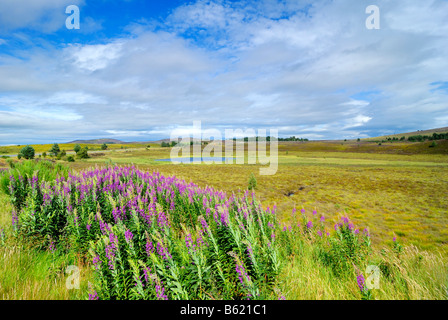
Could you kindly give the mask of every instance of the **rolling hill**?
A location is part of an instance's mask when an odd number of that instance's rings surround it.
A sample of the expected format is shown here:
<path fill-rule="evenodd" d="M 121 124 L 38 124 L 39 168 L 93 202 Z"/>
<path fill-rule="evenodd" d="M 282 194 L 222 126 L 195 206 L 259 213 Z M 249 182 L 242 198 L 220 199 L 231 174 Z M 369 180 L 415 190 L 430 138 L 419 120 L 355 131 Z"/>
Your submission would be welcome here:
<path fill-rule="evenodd" d="M 113 139 L 105 138 L 103 139 L 98 139 L 80 140 L 76 140 L 69 142 L 66 143 L 71 144 L 104 144 L 102 143 L 111 144 L 126 144 L 130 142 L 124 142 L 120 140 L 116 139 Z"/>

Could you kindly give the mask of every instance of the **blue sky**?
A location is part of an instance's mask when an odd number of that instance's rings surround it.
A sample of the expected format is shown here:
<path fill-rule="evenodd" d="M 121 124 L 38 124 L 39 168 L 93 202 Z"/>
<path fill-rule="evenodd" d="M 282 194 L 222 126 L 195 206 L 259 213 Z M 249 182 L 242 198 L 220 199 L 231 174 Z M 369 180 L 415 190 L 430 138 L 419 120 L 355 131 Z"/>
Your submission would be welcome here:
<path fill-rule="evenodd" d="M 1 0 L 0 5 L 0 145 L 15 144 L 64 142 L 76 139 L 115 138 L 127 141 L 144 141 L 168 138 L 174 129 L 188 130 L 199 119 L 203 128 L 226 129 L 277 129 L 280 136 L 295 136 L 313 139 L 344 139 L 382 135 L 448 126 L 448 1 L 430 0 L 423 3 L 400 1 L 263 0 L 259 1 L 197 0 L 193 1 L 95 0 Z M 67 16 L 65 10 L 71 4 L 80 8 L 80 30 L 70 30 L 65 27 Z M 366 28 L 366 6 L 376 4 L 380 11 L 380 30 Z"/>

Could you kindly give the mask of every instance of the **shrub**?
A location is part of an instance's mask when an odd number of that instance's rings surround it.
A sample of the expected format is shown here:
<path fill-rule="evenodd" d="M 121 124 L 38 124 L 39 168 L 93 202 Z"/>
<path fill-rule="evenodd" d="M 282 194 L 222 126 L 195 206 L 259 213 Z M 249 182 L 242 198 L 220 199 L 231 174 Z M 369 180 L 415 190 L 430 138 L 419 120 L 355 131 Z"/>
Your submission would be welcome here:
<path fill-rule="evenodd" d="M 70 176 L 62 183 L 55 181 L 43 184 L 35 179 L 17 179 L 11 189 L 15 198 L 18 194 L 27 202 L 14 202 L 16 213 L 14 221 L 19 234 L 36 240 L 43 249 L 54 246 L 61 250 L 68 247 L 63 245 L 70 243 L 70 250 L 75 250 L 87 258 L 91 258 L 95 279 L 88 298 L 113 299 L 207 299 L 211 297 L 219 299 L 264 299 L 269 295 L 280 271 L 279 245 L 275 240 L 274 229 L 277 224 L 275 215 L 264 211 L 256 200 L 247 196 L 227 198 L 223 193 L 210 188 L 202 189 L 195 185 L 173 177 L 165 177 L 156 172 L 152 174 L 141 172 L 132 167 L 112 167 L 105 169 L 93 169 Z M 110 192 L 97 193 L 99 185 Z M 140 207 L 139 201 L 148 205 Z"/>
<path fill-rule="evenodd" d="M 54 155 L 52 156 L 57 156 L 60 152 L 60 148 L 58 144 L 56 143 L 55 142 L 50 150 L 49 149 L 50 154 Z"/>
<path fill-rule="evenodd" d="M 342 275 L 345 271 L 353 270 L 354 266 L 358 266 L 362 265 L 371 250 L 370 245 L 370 235 L 366 229 L 361 233 L 359 229 L 355 229 L 353 223 L 346 217 L 342 217 L 340 222 L 334 226 L 336 232 L 335 237 L 331 237 L 320 253 L 320 256 L 324 263 L 326 265 L 330 266 L 336 275 Z"/>
<path fill-rule="evenodd" d="M 86 147 L 82 148 L 77 154 L 78 158 L 82 159 L 86 159 L 89 158 L 88 152 L 88 148 Z"/>
<path fill-rule="evenodd" d="M 23 147 L 20 152 L 19 154 L 20 154 L 26 159 L 33 159 L 35 155 L 35 151 L 33 147 L 29 145 L 28 145 L 24 147 Z"/>
<path fill-rule="evenodd" d="M 253 173 L 251 173 L 249 178 L 248 185 L 248 190 L 251 190 L 256 189 L 257 185 L 257 181 Z"/>
<path fill-rule="evenodd" d="M 44 181 L 50 181 L 54 180 L 58 177 L 62 177 L 67 178 L 69 170 L 69 168 L 61 164 L 56 164 L 48 160 L 42 160 L 38 161 L 34 160 L 30 160 L 19 163 L 15 163 L 10 160 L 10 167 L 9 174 L 5 175 L 0 178 L 0 186 L 3 192 L 10 195 L 10 190 L 9 188 L 12 182 L 23 181 L 27 180 L 32 179 L 33 176 L 37 176 L 39 180 Z"/>
<path fill-rule="evenodd" d="M 74 149 L 73 149 L 75 153 L 77 153 L 81 150 L 81 146 L 78 144 L 77 143 L 74 147 Z"/>
<path fill-rule="evenodd" d="M 103 143 L 101 146 L 101 150 L 106 150 L 108 147 L 106 143 Z"/>
<path fill-rule="evenodd" d="M 74 156 L 70 155 L 67 156 L 67 161 L 70 162 L 75 162 Z"/>

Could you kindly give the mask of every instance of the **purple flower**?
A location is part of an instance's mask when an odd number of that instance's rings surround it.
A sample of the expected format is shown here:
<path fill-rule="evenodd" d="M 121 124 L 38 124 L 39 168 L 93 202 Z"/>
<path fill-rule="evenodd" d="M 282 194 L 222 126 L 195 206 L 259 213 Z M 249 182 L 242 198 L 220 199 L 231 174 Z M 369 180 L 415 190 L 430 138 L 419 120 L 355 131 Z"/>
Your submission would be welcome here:
<path fill-rule="evenodd" d="M 102 262 L 100 259 L 99 255 L 98 255 L 93 258 L 93 262 L 95 269 L 99 270 L 97 269 L 99 269 Z"/>
<path fill-rule="evenodd" d="M 193 245 L 193 241 L 190 233 L 186 235 L 185 240 L 186 246 L 187 248 L 191 248 Z"/>
<path fill-rule="evenodd" d="M 201 220 L 200 218 L 200 222 L 205 232 L 208 228 L 208 225 L 205 219 L 203 217 Z"/>
<path fill-rule="evenodd" d="M 106 258 L 107 256 L 108 260 L 109 269 L 112 270 L 114 269 L 115 253 L 115 246 L 112 244 L 110 244 L 105 247 Z"/>
<path fill-rule="evenodd" d="M 86 229 L 90 231 L 91 225 L 92 224 L 87 224 L 86 227 Z"/>
<path fill-rule="evenodd" d="M 91 292 L 93 293 L 89 293 L 89 300 L 99 300 L 99 299 L 98 295 L 96 291 Z"/>
<path fill-rule="evenodd" d="M 55 248 L 55 247 L 53 239 L 50 240 L 49 250 L 53 252 L 54 252 Z"/>
<path fill-rule="evenodd" d="M 363 231 L 364 235 L 368 237 L 370 237 L 370 235 L 367 228 L 366 227 Z"/>
<path fill-rule="evenodd" d="M 246 272 L 244 266 L 241 264 L 237 263 L 236 266 L 236 270 L 238 274 L 238 277 L 240 281 L 240 283 L 244 285 L 244 280 L 250 282 L 250 277 Z"/>
<path fill-rule="evenodd" d="M 315 215 L 317 214 L 317 211 L 315 210 L 313 210 L 312 214 Z"/>
<path fill-rule="evenodd" d="M 363 292 L 365 288 L 365 280 L 363 275 L 361 274 L 360 273 L 357 277 L 357 280 L 358 286 L 361 292 Z"/>
<path fill-rule="evenodd" d="M 228 218 L 228 214 L 225 210 L 221 215 L 221 219 L 220 219 L 222 224 L 227 227 L 229 222 Z"/>
<path fill-rule="evenodd" d="M 99 225 L 100 223 L 100 229 L 103 235 L 106 235 L 108 231 L 109 233 L 110 231 L 110 229 L 108 225 L 101 220 L 100 219 Z"/>
<path fill-rule="evenodd" d="M 165 213 L 164 212 L 160 212 L 158 215 L 158 217 L 157 222 L 159 227 L 162 228 L 165 226 L 168 226 L 169 228 L 169 223 Z"/>
<path fill-rule="evenodd" d="M 133 235 L 131 231 L 130 230 L 126 230 L 125 233 L 125 238 L 128 243 L 131 242 L 132 238 L 133 240 Z"/>
<path fill-rule="evenodd" d="M 307 222 L 307 225 L 306 225 L 308 229 L 311 229 L 313 226 L 313 224 L 311 220 Z"/>
<path fill-rule="evenodd" d="M 164 293 L 165 290 L 164 287 L 160 285 L 156 285 L 156 291 L 157 299 L 162 300 L 168 300 L 167 294 L 166 296 Z"/>
<path fill-rule="evenodd" d="M 393 242 L 395 242 L 396 241 L 396 237 L 393 237 Z"/>
<path fill-rule="evenodd" d="M 321 231 L 317 231 L 317 233 L 321 238 L 322 236 L 322 232 Z"/>
<path fill-rule="evenodd" d="M 157 244 L 157 253 L 165 260 L 167 260 L 172 257 L 168 251 L 168 249 L 163 246 L 164 245 L 159 242 Z"/>
<path fill-rule="evenodd" d="M 15 210 L 13 210 L 12 213 L 12 225 L 15 226 L 16 226 L 16 225 L 18 222 L 18 218 L 17 214 Z"/>
<path fill-rule="evenodd" d="M 146 251 L 148 258 L 152 252 L 153 254 L 154 252 L 154 247 L 152 241 L 147 241 L 146 244 Z"/>
<path fill-rule="evenodd" d="M 151 269 L 146 267 L 144 268 L 143 269 L 144 276 L 146 283 L 149 283 Z"/>
<path fill-rule="evenodd" d="M 320 217 L 320 221 L 323 222 L 325 221 L 325 217 L 323 215 Z"/>
<path fill-rule="evenodd" d="M 118 240 L 117 236 L 113 233 L 111 232 L 109 235 L 109 239 L 112 244 L 116 247 L 118 244 Z"/>

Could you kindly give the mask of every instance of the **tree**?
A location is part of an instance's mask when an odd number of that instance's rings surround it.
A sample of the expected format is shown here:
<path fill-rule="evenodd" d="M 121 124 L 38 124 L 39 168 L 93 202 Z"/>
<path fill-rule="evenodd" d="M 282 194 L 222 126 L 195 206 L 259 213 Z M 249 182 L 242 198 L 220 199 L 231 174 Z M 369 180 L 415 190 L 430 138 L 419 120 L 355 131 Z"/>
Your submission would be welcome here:
<path fill-rule="evenodd" d="M 86 147 L 82 148 L 77 154 L 77 156 L 81 159 L 85 159 L 89 158 L 88 152 L 88 148 Z"/>
<path fill-rule="evenodd" d="M 24 147 L 23 147 L 20 152 L 19 154 L 20 154 L 26 159 L 33 159 L 35 155 L 35 151 L 33 147 L 28 145 Z"/>
<path fill-rule="evenodd" d="M 106 150 L 108 147 L 106 143 L 103 143 L 101 147 L 101 150 Z"/>
<path fill-rule="evenodd" d="M 77 143 L 74 147 L 75 154 L 76 153 L 77 153 L 81 150 L 81 146 L 78 144 Z"/>
<path fill-rule="evenodd" d="M 70 156 L 67 156 L 67 161 L 70 162 L 75 162 L 75 160 L 73 156 L 72 155 L 68 155 Z"/>
<path fill-rule="evenodd" d="M 49 151 L 52 155 L 57 156 L 59 154 L 60 150 L 59 145 L 56 143 L 54 143 L 52 147 Z"/>
<path fill-rule="evenodd" d="M 42 155 L 45 159 L 47 155 L 47 153 L 45 152 L 43 152 Z"/>

